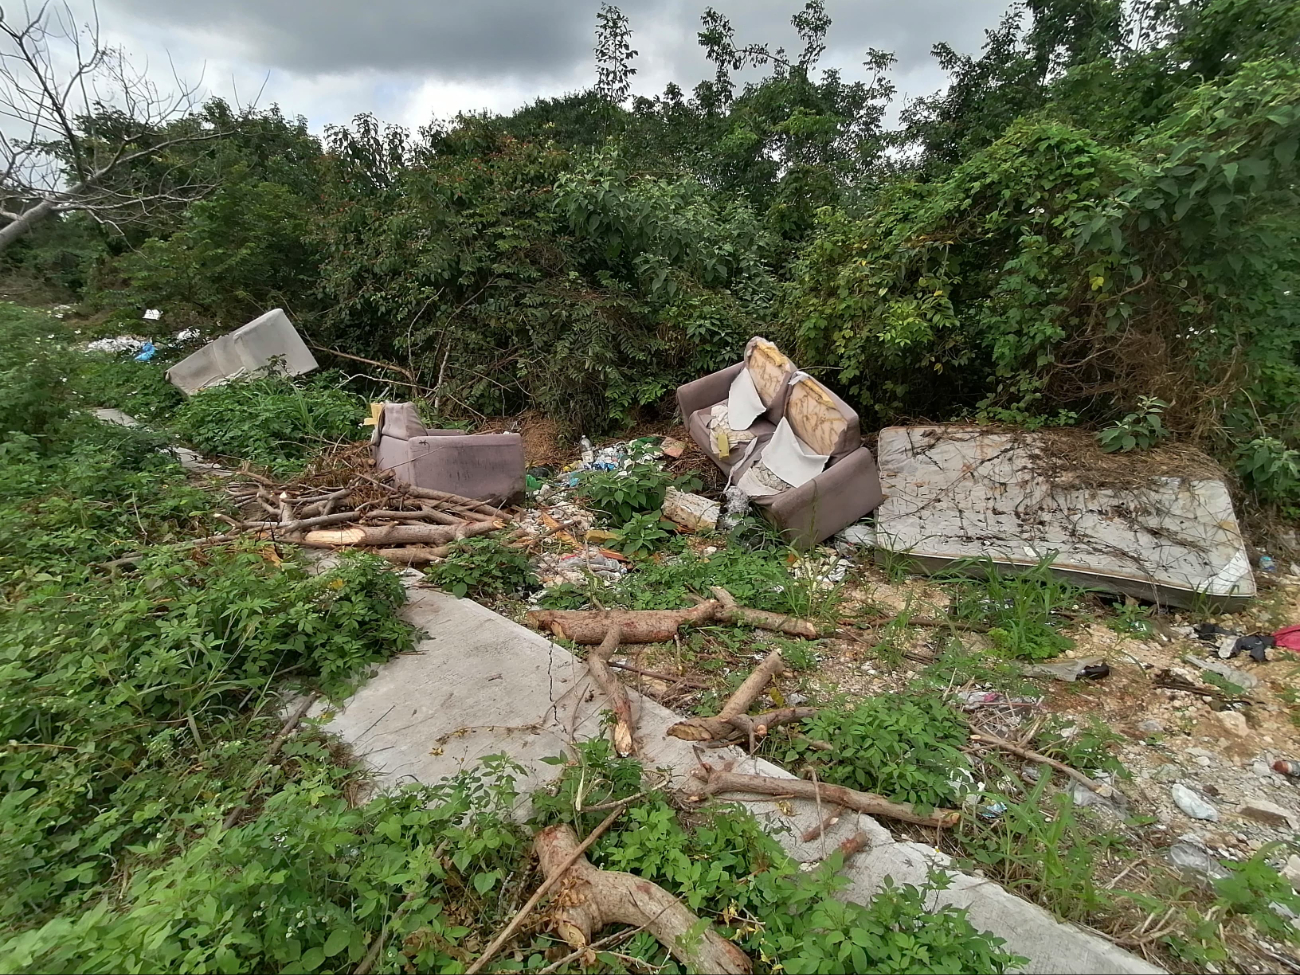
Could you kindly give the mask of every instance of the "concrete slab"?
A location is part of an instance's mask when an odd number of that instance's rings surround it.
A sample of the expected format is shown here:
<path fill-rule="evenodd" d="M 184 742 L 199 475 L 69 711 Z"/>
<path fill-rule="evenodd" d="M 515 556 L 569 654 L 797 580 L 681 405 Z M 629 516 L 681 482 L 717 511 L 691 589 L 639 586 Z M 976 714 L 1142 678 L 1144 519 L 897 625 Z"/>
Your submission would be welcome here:
<path fill-rule="evenodd" d="M 1222 610 L 1240 609 L 1255 593 L 1255 583 L 1228 489 L 1224 481 L 1208 477 L 1145 476 L 1126 486 L 1111 486 L 1075 462 L 1065 461 L 1043 435 L 1025 432 L 994 432 L 970 426 L 890 427 L 879 434 L 878 459 L 886 499 L 876 511 L 877 548 L 907 556 L 923 568 L 935 570 L 987 558 L 1006 571 L 1023 571 L 1054 555 L 1053 571 L 1079 584 L 1189 609 L 1202 600 Z"/>
<path fill-rule="evenodd" d="M 339 705 L 317 705 L 312 714 L 326 717 L 325 728 L 341 736 L 376 773 L 378 787 L 392 787 L 409 780 L 430 783 L 474 765 L 483 756 L 505 752 L 529 771 L 519 784 L 522 792 L 551 780 L 556 770 L 539 759 L 563 753 L 568 744 L 602 734 L 601 714 L 608 704 L 590 681 L 581 661 L 543 637 L 475 603 L 423 587 L 407 578 L 409 599 L 403 617 L 427 634 L 414 652 L 389 661 L 351 698 Z M 936 904 L 951 903 L 969 909 L 973 923 L 1006 939 L 1010 949 L 1031 959 L 1025 971 L 1064 973 L 1145 973 L 1161 971 L 1087 931 L 1060 923 L 1044 910 L 1020 899 L 995 884 L 953 872 L 954 886 L 933 896 Z M 847 866 L 850 899 L 867 902 L 886 876 L 900 883 L 923 884 L 932 866 L 942 867 L 950 862 L 927 846 L 895 841 L 887 828 L 867 816 L 845 815 L 829 835 L 806 845 L 799 836 L 821 818 L 814 802 L 782 802 L 794 815 L 785 814 L 775 800 L 758 798 L 746 804 L 796 859 L 805 862 L 823 858 L 858 828 L 868 832 L 872 845 Z M 667 770 L 676 786 L 684 786 L 697 760 L 689 743 L 665 736 L 665 729 L 680 717 L 649 699 L 633 694 L 645 768 Z M 784 770 L 732 748 L 710 751 L 710 760 L 736 759 L 738 771 L 790 778 Z"/>

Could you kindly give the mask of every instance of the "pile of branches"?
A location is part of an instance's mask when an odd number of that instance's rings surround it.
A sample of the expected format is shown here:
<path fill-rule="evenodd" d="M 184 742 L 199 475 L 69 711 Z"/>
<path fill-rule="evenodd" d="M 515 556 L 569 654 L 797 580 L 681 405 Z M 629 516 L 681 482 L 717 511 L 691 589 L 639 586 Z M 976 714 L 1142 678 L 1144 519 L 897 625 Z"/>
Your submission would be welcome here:
<path fill-rule="evenodd" d="M 316 548 L 362 547 L 394 563 L 405 565 L 426 564 L 447 555 L 454 541 L 500 530 L 513 520 L 512 514 L 485 502 L 408 484 L 396 484 L 360 473 L 342 485 L 289 483 L 280 485 L 268 477 L 242 470 L 249 483 L 232 486 L 229 491 L 246 514 L 251 510 L 259 517 L 238 519 L 221 514 L 213 516 L 231 527 L 222 540 L 253 532 L 268 538 Z"/>

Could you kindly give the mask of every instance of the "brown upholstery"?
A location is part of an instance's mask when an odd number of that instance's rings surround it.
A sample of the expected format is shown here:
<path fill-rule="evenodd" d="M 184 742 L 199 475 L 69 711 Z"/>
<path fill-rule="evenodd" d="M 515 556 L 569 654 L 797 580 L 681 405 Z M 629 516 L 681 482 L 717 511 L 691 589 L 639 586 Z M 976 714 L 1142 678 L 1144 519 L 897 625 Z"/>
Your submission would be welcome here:
<path fill-rule="evenodd" d="M 794 432 L 809 448 L 830 458 L 824 471 L 805 484 L 769 497 L 752 499 L 760 511 L 779 528 L 785 540 L 807 549 L 867 515 L 883 501 L 878 470 L 871 452 L 862 446 L 858 415 L 839 397 L 812 377 L 797 374 L 797 367 L 766 339 L 755 338 L 747 345 L 745 361 L 680 387 L 677 392 L 678 407 L 691 438 L 735 484 L 748 468 L 759 461 L 763 449 L 784 416 Z M 725 462 L 718 455 L 707 426 L 712 407 L 728 398 L 731 383 L 742 368 L 748 368 L 768 412 L 751 426 L 758 444 L 741 463 L 747 443 L 736 448 Z"/>
<path fill-rule="evenodd" d="M 521 499 L 525 492 L 523 439 L 517 434 L 470 434 L 457 430 L 429 430 L 422 424 L 413 403 L 390 404 L 385 404 L 375 451 L 376 466 L 381 470 L 392 470 L 396 481 L 485 501 L 502 502 Z"/>

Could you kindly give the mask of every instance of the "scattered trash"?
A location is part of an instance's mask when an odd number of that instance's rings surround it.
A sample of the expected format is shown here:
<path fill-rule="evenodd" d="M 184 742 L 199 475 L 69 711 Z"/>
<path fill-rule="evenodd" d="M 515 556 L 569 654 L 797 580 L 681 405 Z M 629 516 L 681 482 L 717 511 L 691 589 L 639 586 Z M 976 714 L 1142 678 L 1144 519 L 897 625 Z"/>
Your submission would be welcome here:
<path fill-rule="evenodd" d="M 1300 762 L 1292 760 L 1277 760 L 1272 764 L 1272 769 L 1277 772 L 1292 778 L 1300 779 Z"/>
<path fill-rule="evenodd" d="M 724 490 L 725 509 L 723 515 L 721 527 L 727 531 L 731 531 L 745 518 L 749 511 L 751 499 L 742 489 L 735 485 L 730 485 Z"/>
<path fill-rule="evenodd" d="M 152 321 L 157 321 L 161 319 L 162 315 L 161 311 L 158 309 L 147 309 L 142 316 L 143 320 Z"/>
<path fill-rule="evenodd" d="M 1172 786 L 1171 792 L 1173 800 L 1180 810 L 1190 817 L 1198 820 L 1219 821 L 1219 813 L 1211 804 L 1191 789 L 1179 783 Z"/>
<path fill-rule="evenodd" d="M 821 549 L 814 553 L 797 558 L 790 564 L 789 571 L 794 578 L 813 582 L 818 589 L 830 590 L 843 581 L 853 564 L 830 549 Z"/>
<path fill-rule="evenodd" d="M 1160 734 L 1165 732 L 1165 726 L 1159 720 L 1153 719 L 1145 719 L 1137 725 L 1138 730 L 1147 734 Z"/>
<path fill-rule="evenodd" d="M 1183 834 L 1169 849 L 1168 856 L 1171 863 L 1184 870 L 1215 880 L 1227 878 L 1230 873 L 1209 851 L 1202 839 L 1194 833 Z"/>
<path fill-rule="evenodd" d="M 1069 682 L 1102 679 L 1110 675 L 1110 667 L 1102 657 L 1090 657 L 1073 660 L 1067 660 L 1051 664 L 1041 664 L 1025 667 L 1022 672 L 1027 677 L 1049 678 Z"/>
<path fill-rule="evenodd" d="M 564 584 L 582 585 L 594 578 L 606 584 L 617 582 L 628 570 L 619 560 L 591 546 L 583 551 L 568 553 L 549 553 L 541 556 L 537 563 L 537 571 L 540 582 L 547 588 Z"/>
<path fill-rule="evenodd" d="M 1209 645 L 1216 647 L 1222 643 L 1222 638 L 1230 636 L 1235 637 L 1240 635 L 1239 631 L 1230 630 L 1213 623 L 1199 623 L 1190 627 L 1192 634 L 1198 640 Z"/>
<path fill-rule="evenodd" d="M 1183 657 L 1185 661 L 1206 671 L 1216 674 L 1246 690 L 1251 690 L 1257 688 L 1260 680 L 1252 674 L 1227 665 L 1217 660 L 1209 660 L 1188 654 Z"/>
<path fill-rule="evenodd" d="M 1278 630 L 1273 635 L 1276 646 L 1300 653 L 1300 625 L 1293 625 Z"/>
<path fill-rule="evenodd" d="M 86 344 L 86 351 L 114 354 L 126 352 L 139 352 L 148 340 L 137 336 L 129 335 L 123 335 L 115 337 L 96 340 Z"/>
<path fill-rule="evenodd" d="M 1259 557 L 1258 566 L 1261 571 L 1271 573 L 1275 572 L 1277 567 L 1274 559 L 1270 556 L 1266 554 Z"/>
<path fill-rule="evenodd" d="M 710 532 L 715 531 L 722 513 L 722 508 L 720 503 L 698 495 L 683 492 L 669 486 L 666 492 L 662 508 L 663 515 L 673 522 L 694 532 Z"/>
<path fill-rule="evenodd" d="M 1262 663 L 1267 661 L 1266 651 L 1275 645 L 1275 639 L 1271 635 L 1263 634 L 1253 634 L 1236 639 L 1230 657 L 1246 651 L 1254 661 Z"/>
<path fill-rule="evenodd" d="M 151 360 L 157 352 L 155 345 L 150 341 L 146 341 L 141 348 L 140 352 L 134 357 L 137 362 L 145 362 Z"/>
<path fill-rule="evenodd" d="M 189 328 L 179 331 L 174 337 L 174 341 L 179 342 L 188 342 L 199 338 L 201 334 L 197 328 Z"/>
<path fill-rule="evenodd" d="M 995 432 L 975 426 L 934 426 L 885 428 L 879 435 L 880 479 L 886 498 L 875 513 L 879 549 L 911 557 L 933 571 L 982 560 L 1013 569 L 1037 566 L 1052 557 L 1052 567 L 1090 585 L 1169 605 L 1189 608 L 1204 603 L 1227 609 L 1241 608 L 1255 593 L 1256 584 L 1225 481 L 1199 473 L 1194 463 L 1178 478 L 1167 469 L 1147 473 L 1140 458 L 1126 455 L 1105 462 L 1123 467 L 1112 472 L 1091 469 L 1096 449 L 1083 431 Z M 1071 463 L 1071 437 L 1079 437 L 1078 461 Z"/>
<path fill-rule="evenodd" d="M 283 310 L 274 309 L 234 331 L 212 341 L 170 368 L 166 374 L 169 381 L 188 396 L 202 389 L 223 383 L 233 378 L 265 371 L 279 370 L 292 377 L 318 369 L 318 364 Z"/>

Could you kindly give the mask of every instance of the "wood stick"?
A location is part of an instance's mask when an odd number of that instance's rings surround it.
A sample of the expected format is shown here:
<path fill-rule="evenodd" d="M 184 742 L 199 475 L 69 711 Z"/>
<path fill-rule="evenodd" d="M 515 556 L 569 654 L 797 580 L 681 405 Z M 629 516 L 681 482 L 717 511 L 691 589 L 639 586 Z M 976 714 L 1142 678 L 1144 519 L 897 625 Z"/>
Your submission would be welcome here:
<path fill-rule="evenodd" d="M 896 803 L 876 794 L 862 792 L 841 786 L 810 782 L 802 779 L 787 779 L 736 773 L 725 769 L 701 768 L 691 774 L 703 781 L 703 787 L 694 798 L 732 792 L 745 792 L 771 796 L 790 796 L 816 801 L 818 797 L 827 802 L 855 811 L 921 825 L 940 828 L 954 826 L 960 820 L 960 813 L 955 810 L 937 809 L 927 815 L 918 814 L 911 803 Z"/>
<path fill-rule="evenodd" d="M 772 612 L 746 608 L 739 606 L 733 596 L 722 587 L 711 587 L 711 591 L 720 606 L 716 619 L 739 625 L 746 625 L 811 639 L 816 639 L 820 635 L 817 626 L 810 621 Z"/>
<path fill-rule="evenodd" d="M 1086 775 L 1056 760 L 987 732 L 971 734 L 972 739 L 986 743 L 1025 759 L 1049 766 L 1062 772 L 1084 785 L 1092 791 L 1104 797 L 1110 796 L 1113 791 L 1111 787 L 1097 782 Z"/>
<path fill-rule="evenodd" d="M 619 626 L 621 634 L 621 642 L 625 644 L 657 643 L 671 641 L 681 625 L 693 623 L 707 623 L 713 619 L 718 603 L 707 601 L 694 607 L 681 610 L 632 611 L 628 610 L 593 610 L 571 611 L 546 610 L 529 612 L 526 617 L 531 625 L 582 645 L 598 645 L 603 641 L 611 626 Z"/>
<path fill-rule="evenodd" d="M 842 815 L 844 810 L 837 806 L 833 806 L 831 811 L 817 824 L 810 828 L 802 834 L 801 840 L 806 843 L 815 841 L 836 824 Z"/>
<path fill-rule="evenodd" d="M 679 899 L 657 885 L 634 874 L 596 869 L 583 856 L 572 857 L 578 840 L 571 827 L 561 824 L 540 830 L 534 842 L 544 875 L 566 878 L 564 897 L 558 899 L 553 909 L 553 928 L 566 943 L 575 948 L 590 946 L 593 934 L 613 923 L 644 926 L 688 972 L 747 974 L 753 969 L 749 959 L 738 947 L 683 905 Z"/>
<path fill-rule="evenodd" d="M 444 525 L 459 525 L 467 523 L 467 520 L 432 508 L 415 511 L 381 510 L 367 512 L 364 517 L 368 519 L 387 519 L 407 521 L 432 521 Z"/>
<path fill-rule="evenodd" d="M 707 682 L 703 681 L 698 678 L 687 675 L 678 675 L 646 670 L 627 664 L 610 661 L 609 666 L 615 669 L 623 670 L 643 676 L 673 684 L 680 683 L 687 683 L 697 686 L 707 686 Z"/>
<path fill-rule="evenodd" d="M 286 522 L 271 522 L 267 521 L 255 522 L 247 521 L 241 523 L 243 527 L 249 530 L 276 531 L 285 534 L 325 525 L 340 524 L 356 520 L 361 517 L 361 511 L 349 511 Z"/>
<path fill-rule="evenodd" d="M 785 672 L 786 666 L 779 650 L 773 650 L 745 680 L 724 704 L 719 714 L 713 717 L 689 718 L 674 724 L 666 732 L 670 736 L 689 741 L 727 740 L 747 734 L 752 739 L 757 730 L 756 724 L 742 719 L 772 679 Z M 764 723 L 763 734 L 770 725 L 769 721 Z"/>
<path fill-rule="evenodd" d="M 837 848 L 839 852 L 843 854 L 843 860 L 846 864 L 855 854 L 870 846 L 870 838 L 865 831 L 859 830 L 854 835 L 847 838 L 840 843 Z"/>
<path fill-rule="evenodd" d="M 488 503 L 450 493 L 420 487 L 413 485 L 405 484 L 400 486 L 399 490 L 414 497 L 437 501 L 448 502 L 485 513 L 495 518 L 507 520 L 512 520 L 510 516 L 503 510 Z"/>
<path fill-rule="evenodd" d="M 370 549 L 370 552 L 395 564 L 409 566 L 429 563 L 447 557 L 450 553 L 450 545 L 432 547 L 416 545 L 402 547 Z"/>
<path fill-rule="evenodd" d="M 473 524 L 463 523 L 453 526 L 406 524 L 394 524 L 382 526 L 356 526 L 344 529 L 310 531 L 303 540 L 307 545 L 323 547 L 376 546 L 384 547 L 408 544 L 442 545 L 459 539 L 482 535 L 498 529 L 500 525 L 486 522 Z"/>
<path fill-rule="evenodd" d="M 626 689 L 609 668 L 609 659 L 618 647 L 620 640 L 620 628 L 616 625 L 612 625 L 600 646 L 591 650 L 587 657 L 587 666 L 593 680 L 609 700 L 615 719 L 612 735 L 617 753 L 624 758 L 636 754 L 632 708 Z"/>
<path fill-rule="evenodd" d="M 639 795 L 621 801 L 599 825 L 572 852 L 545 880 L 477 959 L 466 971 L 466 975 L 475 975 L 514 934 L 522 922 L 548 892 L 564 875 L 570 866 L 577 862 L 591 845 L 604 833 L 635 799 L 640 799 Z"/>

